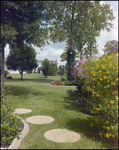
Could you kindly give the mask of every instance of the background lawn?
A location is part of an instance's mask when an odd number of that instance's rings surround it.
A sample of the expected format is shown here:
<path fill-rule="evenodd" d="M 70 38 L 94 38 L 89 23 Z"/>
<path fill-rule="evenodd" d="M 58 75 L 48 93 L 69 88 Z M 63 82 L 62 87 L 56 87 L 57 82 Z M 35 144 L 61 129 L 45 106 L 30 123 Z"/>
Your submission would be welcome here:
<path fill-rule="evenodd" d="M 11 80 L 9 79 L 5 80 L 5 86 L 10 86 L 10 91 L 11 91 L 7 96 L 12 105 L 14 109 L 18 108 L 22 108 L 31 109 L 32 111 L 31 113 L 23 114 L 18 115 L 21 116 L 25 121 L 28 117 L 36 115 L 43 115 L 50 116 L 54 118 L 54 121 L 51 123 L 40 125 L 28 123 L 30 128 L 30 130 L 27 136 L 20 146 L 19 148 L 22 149 L 104 149 L 117 148 L 117 145 L 110 143 L 102 142 L 98 136 L 92 131 L 90 126 L 90 122 L 93 118 L 94 117 L 83 113 L 83 108 L 82 108 L 75 102 L 76 98 L 72 90 L 76 90 L 76 87 L 56 86 L 49 85 L 46 83 L 50 83 L 54 80 L 60 78 L 60 76 L 48 76 L 47 81 L 46 81 L 45 77 L 41 74 L 37 74 L 33 73 L 35 74 L 24 74 L 23 76 L 23 80 L 20 80 L 20 74 L 9 74 L 14 78 Z M 44 133 L 49 130 L 54 129 L 58 129 L 56 128 L 60 128 L 64 129 L 65 128 L 78 133 L 81 135 L 81 139 L 79 141 L 72 143 L 67 143 L 63 144 L 61 143 L 57 143 L 50 141 L 44 137 Z"/>

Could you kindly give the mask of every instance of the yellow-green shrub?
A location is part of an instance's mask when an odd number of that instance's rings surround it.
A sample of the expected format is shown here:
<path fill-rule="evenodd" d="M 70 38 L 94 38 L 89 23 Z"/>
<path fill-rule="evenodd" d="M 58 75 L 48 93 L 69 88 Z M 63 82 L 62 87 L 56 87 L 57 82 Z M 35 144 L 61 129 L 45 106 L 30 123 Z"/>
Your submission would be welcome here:
<path fill-rule="evenodd" d="M 102 57 L 91 59 L 87 59 L 87 60 L 83 65 L 82 63 L 83 73 L 84 75 L 88 75 L 89 76 L 85 78 L 85 83 L 83 87 L 83 90 L 86 91 L 90 91 L 91 93 L 90 97 L 86 100 L 88 101 L 90 106 L 89 108 L 91 112 L 92 113 L 96 115 L 96 118 L 94 119 L 98 120 L 98 116 L 100 116 L 103 118 L 101 123 L 100 124 L 100 128 L 99 135 L 102 137 L 107 137 L 105 138 L 113 137 L 113 138 L 117 137 L 118 129 L 118 124 L 117 126 L 118 120 L 117 121 L 118 115 L 118 70 L 118 59 L 117 55 L 113 54 L 109 55 L 105 55 Z M 96 120 L 95 123 L 97 124 Z M 90 125 L 93 126 L 93 124 Z"/>

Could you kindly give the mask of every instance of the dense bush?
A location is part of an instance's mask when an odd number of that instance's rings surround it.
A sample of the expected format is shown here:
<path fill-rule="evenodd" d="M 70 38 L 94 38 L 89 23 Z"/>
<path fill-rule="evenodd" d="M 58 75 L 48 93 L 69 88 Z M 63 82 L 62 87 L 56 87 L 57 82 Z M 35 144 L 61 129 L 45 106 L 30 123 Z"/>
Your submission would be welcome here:
<path fill-rule="evenodd" d="M 67 79 L 63 77 L 61 78 L 61 82 L 68 80 Z"/>
<path fill-rule="evenodd" d="M 61 85 L 61 83 L 62 82 L 58 81 L 54 84 L 59 85 Z"/>
<path fill-rule="evenodd" d="M 13 114 L 13 109 L 8 101 L 6 97 L 6 90 L 4 90 L 3 92 L 2 90 L 1 97 L 1 144 L 5 144 L 3 145 L 7 144 L 7 145 L 11 143 L 16 136 L 18 138 L 19 133 L 20 134 L 22 122 L 21 121 L 18 117 Z"/>
<path fill-rule="evenodd" d="M 55 82 L 60 82 L 58 81 L 62 82 L 61 81 L 60 79 L 56 79 Z"/>
<path fill-rule="evenodd" d="M 51 63 L 49 63 L 49 76 L 55 76 L 57 74 L 57 70 L 58 70 L 57 64 Z"/>
<path fill-rule="evenodd" d="M 41 71 L 41 67 L 38 67 L 37 73 L 40 73 Z"/>
<path fill-rule="evenodd" d="M 73 85 L 73 83 L 67 80 L 63 82 L 66 84 L 64 85 Z"/>
<path fill-rule="evenodd" d="M 65 85 L 65 82 L 61 82 L 61 85 Z"/>
<path fill-rule="evenodd" d="M 50 66 L 49 62 L 47 58 L 45 58 L 43 62 L 42 71 L 43 74 L 46 78 L 49 74 L 50 68 Z"/>
<path fill-rule="evenodd" d="M 51 81 L 53 82 L 50 84 L 55 85 L 55 81 Z"/>
<path fill-rule="evenodd" d="M 26 72 L 29 74 L 32 73 L 32 70 L 30 70 Z"/>
<path fill-rule="evenodd" d="M 103 138 L 113 138 L 117 137 L 118 129 L 118 119 L 117 121 L 118 115 L 118 88 L 117 90 L 118 84 L 118 59 L 117 55 L 105 55 L 102 57 L 97 58 L 99 59 L 93 58 L 95 59 L 88 58 L 84 63 L 84 59 L 81 63 L 81 60 L 79 66 L 75 66 L 75 76 L 77 71 L 77 77 L 79 77 L 83 84 L 81 88 L 82 89 L 84 95 L 85 91 L 89 95 L 84 99 L 87 101 L 88 105 L 88 109 L 89 109 L 91 113 L 95 115 L 95 124 L 93 123 L 90 124 L 93 129 L 94 125 L 95 127 L 99 132 L 99 135 Z"/>
<path fill-rule="evenodd" d="M 64 65 L 60 65 L 58 69 L 58 75 L 61 75 L 61 79 L 62 81 L 62 77 L 65 73 L 65 66 Z"/>
<path fill-rule="evenodd" d="M 5 77 L 8 79 L 12 79 L 12 76 L 7 76 L 9 77 Z"/>
<path fill-rule="evenodd" d="M 5 79 L 9 73 L 10 74 L 6 69 L 5 71 Z"/>

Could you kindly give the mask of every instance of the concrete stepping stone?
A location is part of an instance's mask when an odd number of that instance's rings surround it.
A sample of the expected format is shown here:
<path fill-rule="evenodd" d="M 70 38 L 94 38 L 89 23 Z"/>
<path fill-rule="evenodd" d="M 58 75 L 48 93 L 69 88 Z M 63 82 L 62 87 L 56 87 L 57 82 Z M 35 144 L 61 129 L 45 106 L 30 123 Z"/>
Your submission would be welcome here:
<path fill-rule="evenodd" d="M 45 133 L 44 135 L 48 140 L 59 143 L 71 143 L 76 142 L 80 139 L 80 135 L 78 133 L 71 131 L 67 129 L 54 129 L 50 130 L 46 132 Z"/>
<path fill-rule="evenodd" d="M 20 114 L 29 113 L 33 110 L 21 108 L 17 108 L 19 109 L 14 109 L 16 110 L 12 113 L 16 114 Z"/>
<path fill-rule="evenodd" d="M 54 118 L 47 116 L 41 115 L 37 115 L 39 116 L 32 116 L 26 119 L 27 122 L 35 124 L 43 124 L 50 123 L 54 121 Z"/>

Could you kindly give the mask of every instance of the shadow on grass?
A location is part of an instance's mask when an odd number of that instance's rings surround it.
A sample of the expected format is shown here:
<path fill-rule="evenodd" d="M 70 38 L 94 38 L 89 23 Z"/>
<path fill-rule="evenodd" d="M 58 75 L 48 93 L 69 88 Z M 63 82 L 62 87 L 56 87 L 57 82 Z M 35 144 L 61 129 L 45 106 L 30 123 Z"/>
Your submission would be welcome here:
<path fill-rule="evenodd" d="M 16 96 L 23 95 L 21 96 L 26 96 L 30 94 L 28 93 L 35 95 L 35 96 L 39 95 L 43 95 L 44 94 L 39 91 L 34 91 L 30 89 L 23 87 L 16 86 L 12 85 L 10 85 L 10 93 L 9 93 L 6 95 L 11 94 Z"/>
<path fill-rule="evenodd" d="M 100 141 L 106 148 L 111 149 L 117 149 L 118 146 L 117 141 L 118 140 L 111 139 L 107 141 L 106 142 L 101 139 L 98 133 L 99 132 L 99 128 L 98 126 L 92 127 L 90 125 L 91 123 L 95 124 L 94 116 L 92 115 L 86 114 L 88 116 L 84 117 L 84 115 L 82 115 L 74 119 L 69 119 L 67 123 L 66 121 L 66 125 L 67 129 L 74 131 L 80 134 L 81 133 L 85 135 L 87 137 L 93 140 L 94 141 Z M 78 111 L 82 113 L 83 114 L 85 114 L 85 110 L 85 106 L 78 104 L 75 102 L 73 101 L 77 100 L 77 96 L 71 91 L 73 90 L 67 90 L 67 97 L 64 97 L 64 102 L 65 100 L 66 105 L 63 106 L 67 109 L 69 109 L 74 111 Z"/>
<path fill-rule="evenodd" d="M 28 81 L 35 82 L 41 82 L 46 83 L 50 83 L 54 80 L 48 79 L 46 81 L 46 79 L 42 77 L 42 79 L 36 78 L 23 78 L 22 80 L 19 78 L 7 79 L 7 81 L 14 82 L 18 81 L 21 82 L 30 82 Z M 41 77 L 40 76 L 40 78 L 41 78 Z"/>
<path fill-rule="evenodd" d="M 96 141 L 101 142 L 104 146 L 105 148 L 112 149 L 117 149 L 118 144 L 116 140 L 115 142 L 113 139 L 105 141 L 102 140 L 98 134 L 97 130 L 90 127 L 90 123 L 95 121 L 94 120 L 92 117 L 89 117 L 85 119 L 79 117 L 74 119 L 69 119 L 67 123 L 66 124 L 67 129 L 71 130 L 80 134 L 81 133 L 85 135 L 85 137 L 90 138 L 88 139 L 92 139 L 92 141 Z"/>
<path fill-rule="evenodd" d="M 67 104 L 63 106 L 67 109 L 68 109 L 76 111 L 81 111 L 83 114 L 85 111 L 85 106 L 81 105 L 80 104 L 75 102 L 75 100 L 78 100 L 78 98 L 75 93 L 72 92 L 72 90 L 67 90 L 67 94 L 66 97 L 62 97 L 64 98 L 64 102 Z"/>

